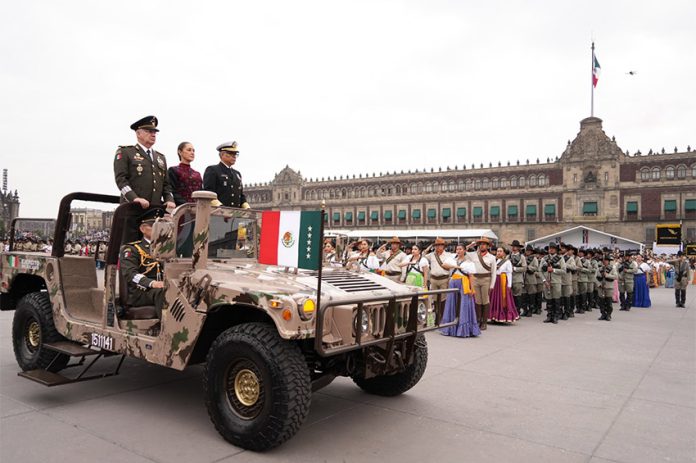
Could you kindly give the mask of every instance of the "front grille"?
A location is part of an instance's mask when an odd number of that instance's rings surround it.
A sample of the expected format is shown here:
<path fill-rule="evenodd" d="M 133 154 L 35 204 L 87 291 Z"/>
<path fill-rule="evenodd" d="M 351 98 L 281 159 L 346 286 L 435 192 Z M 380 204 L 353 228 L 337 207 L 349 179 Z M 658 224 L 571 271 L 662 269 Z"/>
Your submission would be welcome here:
<path fill-rule="evenodd" d="M 339 271 L 322 274 L 322 281 L 329 283 L 333 286 L 348 292 L 355 292 L 377 290 L 385 290 L 386 288 L 378 283 L 372 281 L 357 274 L 344 271 Z"/>

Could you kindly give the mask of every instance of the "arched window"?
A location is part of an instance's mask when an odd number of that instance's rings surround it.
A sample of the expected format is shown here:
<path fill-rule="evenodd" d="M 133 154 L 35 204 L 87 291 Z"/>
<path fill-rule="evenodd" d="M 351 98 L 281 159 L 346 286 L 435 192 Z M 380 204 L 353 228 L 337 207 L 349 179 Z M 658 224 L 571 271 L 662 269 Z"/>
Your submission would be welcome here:
<path fill-rule="evenodd" d="M 658 167 L 654 167 L 652 170 L 652 180 L 659 180 L 660 178 L 660 170 Z"/>
<path fill-rule="evenodd" d="M 684 165 L 679 165 L 677 168 L 677 177 L 678 179 L 682 179 L 686 178 L 686 166 Z"/>
<path fill-rule="evenodd" d="M 665 169 L 665 173 L 666 179 L 671 180 L 673 180 L 675 177 L 675 169 L 673 166 L 669 166 Z"/>
<path fill-rule="evenodd" d="M 433 191 L 432 185 L 429 182 L 425 184 L 425 192 L 428 193 L 432 193 Z"/>
<path fill-rule="evenodd" d="M 474 184 L 474 189 L 477 190 L 481 189 L 481 180 L 479 179 L 475 179 Z"/>
<path fill-rule="evenodd" d="M 417 185 L 414 183 L 412 183 L 409 190 L 411 194 L 416 194 L 418 191 Z"/>
<path fill-rule="evenodd" d="M 439 183 L 437 182 L 433 182 L 432 189 L 434 190 L 432 191 L 436 193 L 440 190 L 439 186 Z"/>
<path fill-rule="evenodd" d="M 530 187 L 534 187 L 537 186 L 537 179 L 536 175 L 531 175 L 529 179 L 529 185 Z"/>
<path fill-rule="evenodd" d="M 466 190 L 472 190 L 473 186 L 473 182 L 472 179 L 467 179 L 466 182 Z"/>
<path fill-rule="evenodd" d="M 484 189 L 488 189 L 490 185 L 490 182 L 488 178 L 484 178 L 482 182 L 482 188 Z"/>
<path fill-rule="evenodd" d="M 305 195 L 305 200 L 310 200 L 311 198 L 311 193 L 310 191 L 306 191 L 304 197 Z M 256 199 L 255 197 L 254 199 Z"/>
<path fill-rule="evenodd" d="M 523 188 L 524 187 L 526 186 L 526 178 L 521 176 L 520 178 L 519 176 L 518 183 L 519 187 Z"/>
<path fill-rule="evenodd" d="M 459 179 L 457 183 L 457 187 L 458 191 L 464 191 L 465 189 L 465 185 L 466 185 L 464 180 L 463 179 Z"/>
<path fill-rule="evenodd" d="M 417 192 L 418 194 L 422 194 L 423 192 L 423 185 L 422 183 L 418 183 L 417 188 Z"/>
<path fill-rule="evenodd" d="M 646 181 L 650 179 L 650 171 L 647 167 L 640 170 L 640 177 L 642 181 Z"/>
<path fill-rule="evenodd" d="M 515 188 L 518 186 L 518 182 L 517 177 L 513 176 L 510 180 L 510 187 Z"/>
<path fill-rule="evenodd" d="M 451 193 L 452 192 L 456 191 L 455 181 L 454 180 L 450 180 L 448 184 L 448 189 Z"/>
<path fill-rule="evenodd" d="M 500 185 L 499 179 L 497 178 L 493 178 L 492 181 L 492 188 L 494 189 L 498 189 Z"/>
<path fill-rule="evenodd" d="M 507 178 L 502 178 L 500 181 L 500 187 L 504 189 L 509 187 L 509 182 Z"/>
<path fill-rule="evenodd" d="M 396 193 L 396 195 L 401 195 L 401 187 L 400 185 L 396 185 L 395 189 Z"/>
<path fill-rule="evenodd" d="M 332 189 L 331 188 L 330 195 L 330 199 L 335 199 L 336 197 L 336 191 Z"/>

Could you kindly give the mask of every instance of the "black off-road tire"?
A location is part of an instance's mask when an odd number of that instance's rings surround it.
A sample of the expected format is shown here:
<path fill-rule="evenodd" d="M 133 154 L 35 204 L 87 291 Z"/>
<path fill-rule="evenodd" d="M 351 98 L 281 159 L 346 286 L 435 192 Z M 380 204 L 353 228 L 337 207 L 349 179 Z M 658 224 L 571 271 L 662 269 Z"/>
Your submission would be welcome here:
<path fill-rule="evenodd" d="M 232 327 L 220 334 L 213 343 L 207 355 L 204 378 L 205 401 L 208 413 L 217 430 L 226 440 L 239 447 L 256 451 L 271 449 L 290 439 L 299 429 L 307 417 L 311 401 L 311 383 L 309 369 L 298 346 L 280 338 L 274 326 L 264 323 L 247 323 Z M 242 385 L 238 392 L 236 379 L 240 379 Z M 259 386 L 245 389 L 249 384 Z M 245 395 L 250 390 L 258 392 Z"/>
<path fill-rule="evenodd" d="M 63 369 L 70 361 L 69 356 L 44 348 L 44 344 L 53 342 L 66 340 L 55 328 L 51 304 L 47 292 L 34 292 L 26 295 L 18 302 L 13 319 L 12 337 L 15 356 L 18 364 L 23 371 L 38 369 L 47 369 L 52 372 L 57 372 Z"/>
<path fill-rule="evenodd" d="M 365 379 L 355 376 L 352 377 L 355 384 L 368 393 L 381 396 L 397 396 L 407 391 L 416 385 L 422 377 L 427 367 L 428 353 L 426 338 L 422 335 L 419 335 L 416 341 L 416 347 L 414 355 L 414 362 L 410 365 L 402 372 L 390 375 L 383 375 Z"/>

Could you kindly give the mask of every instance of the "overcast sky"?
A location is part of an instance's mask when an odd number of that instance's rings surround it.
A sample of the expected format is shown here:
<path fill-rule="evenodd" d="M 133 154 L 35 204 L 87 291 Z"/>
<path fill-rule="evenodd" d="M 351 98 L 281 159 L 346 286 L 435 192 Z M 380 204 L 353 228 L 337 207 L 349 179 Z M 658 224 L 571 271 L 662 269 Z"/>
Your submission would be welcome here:
<path fill-rule="evenodd" d="M 117 194 L 112 164 L 116 146 L 136 142 L 129 124 L 150 113 L 158 116 L 161 130 L 155 147 L 166 155 L 170 165 L 177 164 L 176 147 L 181 140 L 192 141 L 198 153 L 193 166 L 200 171 L 219 160 L 214 148 L 223 141 L 238 140 L 241 153 L 237 165 L 246 183 L 269 181 L 287 164 L 307 177 L 312 177 L 510 161 L 559 156 L 590 111 L 591 38 L 602 70 L 595 94 L 595 115 L 604 120 L 604 129 L 626 151 L 696 146 L 696 3 L 692 1 L 401 1 L 244 1 L 21 1 L 4 3 L 0 42 L 0 139 L 3 143 L 0 168 L 9 168 L 9 188 L 19 190 L 22 216 L 55 217 L 61 196 L 75 190 Z"/>

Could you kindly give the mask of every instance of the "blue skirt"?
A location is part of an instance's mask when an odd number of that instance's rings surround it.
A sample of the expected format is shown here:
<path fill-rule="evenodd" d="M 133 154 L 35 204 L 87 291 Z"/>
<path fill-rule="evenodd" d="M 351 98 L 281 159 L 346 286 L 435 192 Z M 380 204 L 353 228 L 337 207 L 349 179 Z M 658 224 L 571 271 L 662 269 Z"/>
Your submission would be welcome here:
<path fill-rule="evenodd" d="M 665 284 L 665 288 L 674 288 L 675 272 L 672 268 L 666 274 Z"/>
<path fill-rule="evenodd" d="M 647 283 L 645 274 L 636 274 L 634 277 L 634 298 L 633 307 L 642 307 L 647 308 L 651 307 L 651 302 L 649 293 L 649 289 Z"/>
<path fill-rule="evenodd" d="M 461 279 L 450 279 L 449 288 L 458 288 L 460 297 L 459 318 L 458 324 L 440 330 L 443 335 L 461 337 L 479 336 L 481 333 L 476 318 L 473 294 L 468 295 L 464 294 Z M 453 321 L 457 316 L 456 294 L 452 293 L 447 295 L 444 312 L 441 323 L 447 323 Z"/>

